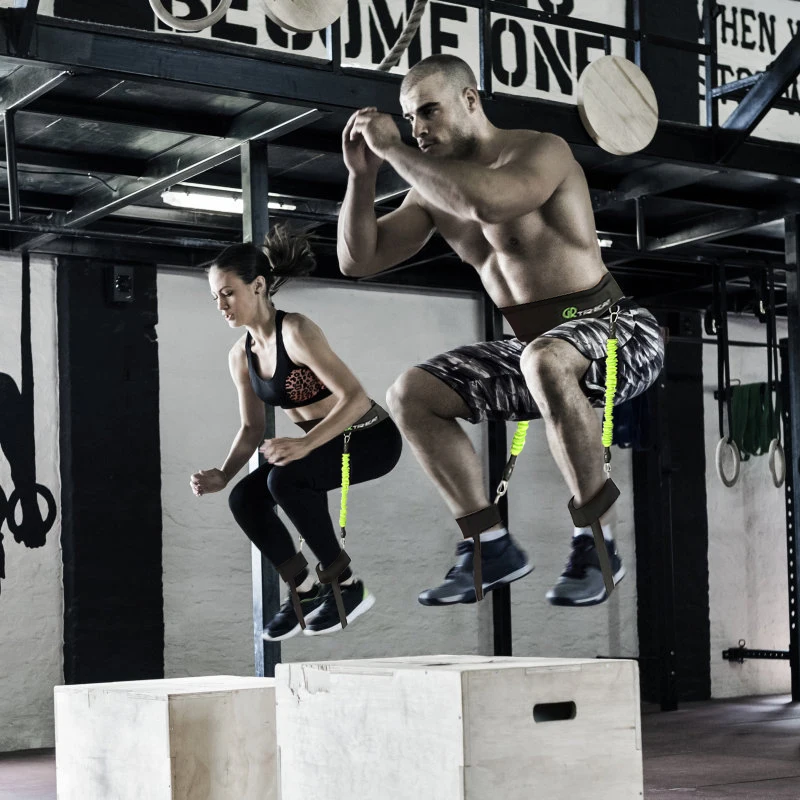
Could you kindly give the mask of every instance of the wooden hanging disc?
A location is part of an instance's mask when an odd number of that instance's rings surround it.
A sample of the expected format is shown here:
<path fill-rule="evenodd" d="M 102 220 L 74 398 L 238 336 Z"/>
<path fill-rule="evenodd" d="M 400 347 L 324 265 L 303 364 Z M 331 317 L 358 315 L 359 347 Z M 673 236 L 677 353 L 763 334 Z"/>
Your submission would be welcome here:
<path fill-rule="evenodd" d="M 283 28 L 297 32 L 311 32 L 324 29 L 341 17 L 347 7 L 347 0 L 262 0 L 265 14 L 274 22 Z"/>
<path fill-rule="evenodd" d="M 616 155 L 629 155 L 644 149 L 650 142 L 655 134 L 658 122 L 658 106 L 654 90 L 645 75 L 633 62 L 618 56 L 608 55 L 590 63 L 581 75 L 578 87 L 578 110 L 584 126 L 592 139 L 603 149 Z"/>

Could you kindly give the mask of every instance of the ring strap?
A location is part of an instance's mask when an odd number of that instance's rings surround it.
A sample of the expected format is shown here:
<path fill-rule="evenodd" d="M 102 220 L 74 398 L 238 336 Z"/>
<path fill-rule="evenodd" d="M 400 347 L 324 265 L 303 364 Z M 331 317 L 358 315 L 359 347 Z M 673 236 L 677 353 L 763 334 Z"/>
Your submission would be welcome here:
<path fill-rule="evenodd" d="M 493 504 L 481 510 L 457 519 L 456 521 L 460 528 L 464 538 L 472 538 L 474 543 L 473 556 L 473 568 L 475 591 L 477 600 L 483 599 L 482 575 L 482 554 L 480 534 L 498 524 L 502 525 L 503 521 L 498 508 Z"/>
<path fill-rule="evenodd" d="M 580 528 L 591 527 L 607 595 L 611 594 L 615 587 L 611 563 L 599 519 L 605 512 L 609 510 L 620 495 L 620 490 L 609 478 L 598 493 L 588 502 L 579 508 L 574 505 L 574 496 L 569 502 L 568 507 L 575 526 Z"/>
<path fill-rule="evenodd" d="M 305 621 L 295 579 L 301 573 L 308 567 L 308 561 L 300 551 L 276 567 L 280 576 L 287 584 L 289 588 L 292 604 L 302 629 L 306 627 Z"/>
<path fill-rule="evenodd" d="M 339 616 L 342 628 L 347 627 L 347 619 L 342 598 L 340 585 L 338 579 L 351 563 L 351 559 L 343 548 L 338 555 L 328 567 L 322 568 L 321 564 L 317 565 L 316 570 L 319 582 L 322 584 L 331 585 Z"/>

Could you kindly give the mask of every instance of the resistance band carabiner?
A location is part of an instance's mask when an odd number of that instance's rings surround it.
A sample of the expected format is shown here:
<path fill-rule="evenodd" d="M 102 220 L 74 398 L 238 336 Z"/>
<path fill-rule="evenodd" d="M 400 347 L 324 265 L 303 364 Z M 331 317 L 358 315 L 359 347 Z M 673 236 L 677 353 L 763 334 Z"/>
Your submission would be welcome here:
<path fill-rule="evenodd" d="M 519 421 L 512 441 L 511 450 L 511 454 L 504 469 L 501 480 L 498 485 L 496 497 L 494 503 L 497 504 L 501 498 L 505 495 L 508 489 L 508 484 L 514 469 L 517 458 L 524 448 L 527 432 L 529 425 L 529 421 Z"/>

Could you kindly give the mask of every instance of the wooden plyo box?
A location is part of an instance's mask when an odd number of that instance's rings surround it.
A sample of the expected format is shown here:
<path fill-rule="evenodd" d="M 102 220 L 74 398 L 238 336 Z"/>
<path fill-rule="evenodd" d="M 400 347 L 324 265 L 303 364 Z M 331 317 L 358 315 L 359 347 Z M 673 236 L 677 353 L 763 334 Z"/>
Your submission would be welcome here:
<path fill-rule="evenodd" d="M 61 686 L 55 688 L 56 754 L 58 800 L 274 800 L 278 798 L 276 759 L 274 679 L 215 676 L 208 677 Z"/>
<path fill-rule="evenodd" d="M 279 775 L 282 800 L 352 800 L 357 797 L 384 800 L 641 800 L 643 792 L 638 666 L 634 661 L 463 656 L 435 656 L 278 665 L 276 675 L 276 699 Z"/>

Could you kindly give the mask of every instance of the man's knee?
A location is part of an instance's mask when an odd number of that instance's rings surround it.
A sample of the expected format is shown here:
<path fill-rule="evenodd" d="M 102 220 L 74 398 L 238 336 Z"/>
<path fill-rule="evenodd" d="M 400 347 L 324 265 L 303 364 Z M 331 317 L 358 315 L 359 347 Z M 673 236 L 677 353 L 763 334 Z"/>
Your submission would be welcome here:
<path fill-rule="evenodd" d="M 425 392 L 424 386 L 426 373 L 417 368 L 410 368 L 400 375 L 387 390 L 386 400 L 389 408 L 395 419 L 401 419 L 408 415 L 413 409 L 417 408 L 424 402 Z"/>
<path fill-rule="evenodd" d="M 520 367 L 532 394 L 543 413 L 547 413 L 551 409 L 556 410 L 563 402 L 564 398 L 580 390 L 579 377 L 589 364 L 571 345 L 559 340 L 540 338 L 529 344 L 521 355 Z"/>
<path fill-rule="evenodd" d="M 387 392 L 387 403 L 397 424 L 402 428 L 412 426 L 416 421 L 433 417 L 448 420 L 470 417 L 470 410 L 460 395 L 439 378 L 419 367 L 414 367 L 401 374 Z"/>

